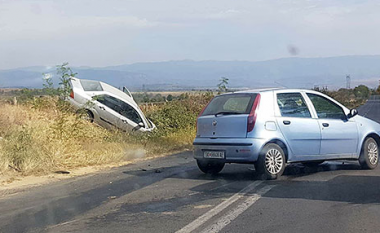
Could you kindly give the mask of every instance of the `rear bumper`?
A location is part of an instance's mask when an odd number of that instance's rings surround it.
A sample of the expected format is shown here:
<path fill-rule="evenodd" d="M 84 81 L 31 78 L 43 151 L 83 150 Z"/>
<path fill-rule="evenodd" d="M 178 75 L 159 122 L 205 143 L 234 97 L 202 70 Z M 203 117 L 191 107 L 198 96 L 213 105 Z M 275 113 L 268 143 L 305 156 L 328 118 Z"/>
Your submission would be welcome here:
<path fill-rule="evenodd" d="M 194 147 L 194 159 L 204 159 L 203 155 L 205 151 L 209 150 L 214 151 L 225 151 L 225 159 L 223 159 L 224 162 L 241 163 L 251 163 L 257 161 L 260 152 L 266 141 L 264 139 L 246 138 L 226 138 L 220 139 L 200 138 L 196 138 L 193 143 Z"/>

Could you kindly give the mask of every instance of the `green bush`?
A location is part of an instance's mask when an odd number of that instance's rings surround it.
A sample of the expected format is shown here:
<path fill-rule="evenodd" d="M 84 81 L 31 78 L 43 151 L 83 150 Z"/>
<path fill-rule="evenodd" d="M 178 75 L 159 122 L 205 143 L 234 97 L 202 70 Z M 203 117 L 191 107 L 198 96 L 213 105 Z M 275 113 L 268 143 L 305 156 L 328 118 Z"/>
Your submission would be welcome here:
<path fill-rule="evenodd" d="M 167 103 L 157 110 L 152 112 L 147 112 L 147 117 L 155 123 L 157 127 L 157 133 L 161 136 L 165 136 L 176 131 L 191 128 L 195 128 L 196 120 L 198 115 L 204 106 L 209 102 L 213 95 L 207 92 L 206 94 L 194 96 L 190 96 L 182 100 L 172 101 Z"/>

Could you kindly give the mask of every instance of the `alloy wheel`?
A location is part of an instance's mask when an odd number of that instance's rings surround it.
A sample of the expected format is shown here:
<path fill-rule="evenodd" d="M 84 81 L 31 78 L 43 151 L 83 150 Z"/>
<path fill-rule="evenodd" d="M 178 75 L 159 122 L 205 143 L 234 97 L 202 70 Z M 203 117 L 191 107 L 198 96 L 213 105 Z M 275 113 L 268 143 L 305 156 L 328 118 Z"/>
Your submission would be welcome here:
<path fill-rule="evenodd" d="M 369 161 L 372 164 L 376 164 L 378 161 L 378 156 L 379 158 L 378 152 L 378 148 L 376 144 L 372 142 L 368 144 L 368 148 L 367 149 Z"/>
<path fill-rule="evenodd" d="M 275 175 L 280 172 L 284 164 L 283 158 L 280 151 L 276 149 L 272 149 L 268 150 L 265 156 L 265 166 L 268 172 L 274 175 Z"/>

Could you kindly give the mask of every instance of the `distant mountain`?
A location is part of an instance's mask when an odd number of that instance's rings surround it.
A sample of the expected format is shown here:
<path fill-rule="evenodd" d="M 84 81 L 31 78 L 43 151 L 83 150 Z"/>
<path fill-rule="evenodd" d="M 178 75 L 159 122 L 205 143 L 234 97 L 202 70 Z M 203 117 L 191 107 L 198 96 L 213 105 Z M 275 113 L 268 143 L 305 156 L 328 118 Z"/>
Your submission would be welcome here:
<path fill-rule="evenodd" d="M 148 89 L 215 88 L 220 77 L 229 77 L 230 87 L 258 88 L 280 86 L 306 88 L 311 88 L 315 85 L 337 88 L 345 87 L 345 78 L 348 73 L 351 77 L 352 86 L 363 84 L 373 87 L 377 86 L 380 75 L 380 55 L 372 56 L 349 56 L 318 58 L 285 58 L 258 62 L 238 61 L 195 61 L 189 60 L 142 63 L 98 68 L 84 67 L 72 67 L 74 71 L 78 73 L 78 78 L 101 80 L 115 86 L 127 86 L 133 90 L 140 89 L 144 86 Z M 0 87 L 42 87 L 42 73 L 56 73 L 53 67 L 30 67 L 7 70 L 0 70 Z"/>

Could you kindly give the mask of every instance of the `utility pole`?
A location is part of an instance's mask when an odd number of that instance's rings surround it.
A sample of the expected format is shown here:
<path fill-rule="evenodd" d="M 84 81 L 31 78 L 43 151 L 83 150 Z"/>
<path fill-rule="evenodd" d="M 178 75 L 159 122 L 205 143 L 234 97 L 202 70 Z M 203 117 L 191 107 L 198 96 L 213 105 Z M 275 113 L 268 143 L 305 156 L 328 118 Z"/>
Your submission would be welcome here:
<path fill-rule="evenodd" d="M 346 89 L 350 89 L 351 84 L 351 80 L 350 75 L 346 75 Z"/>

